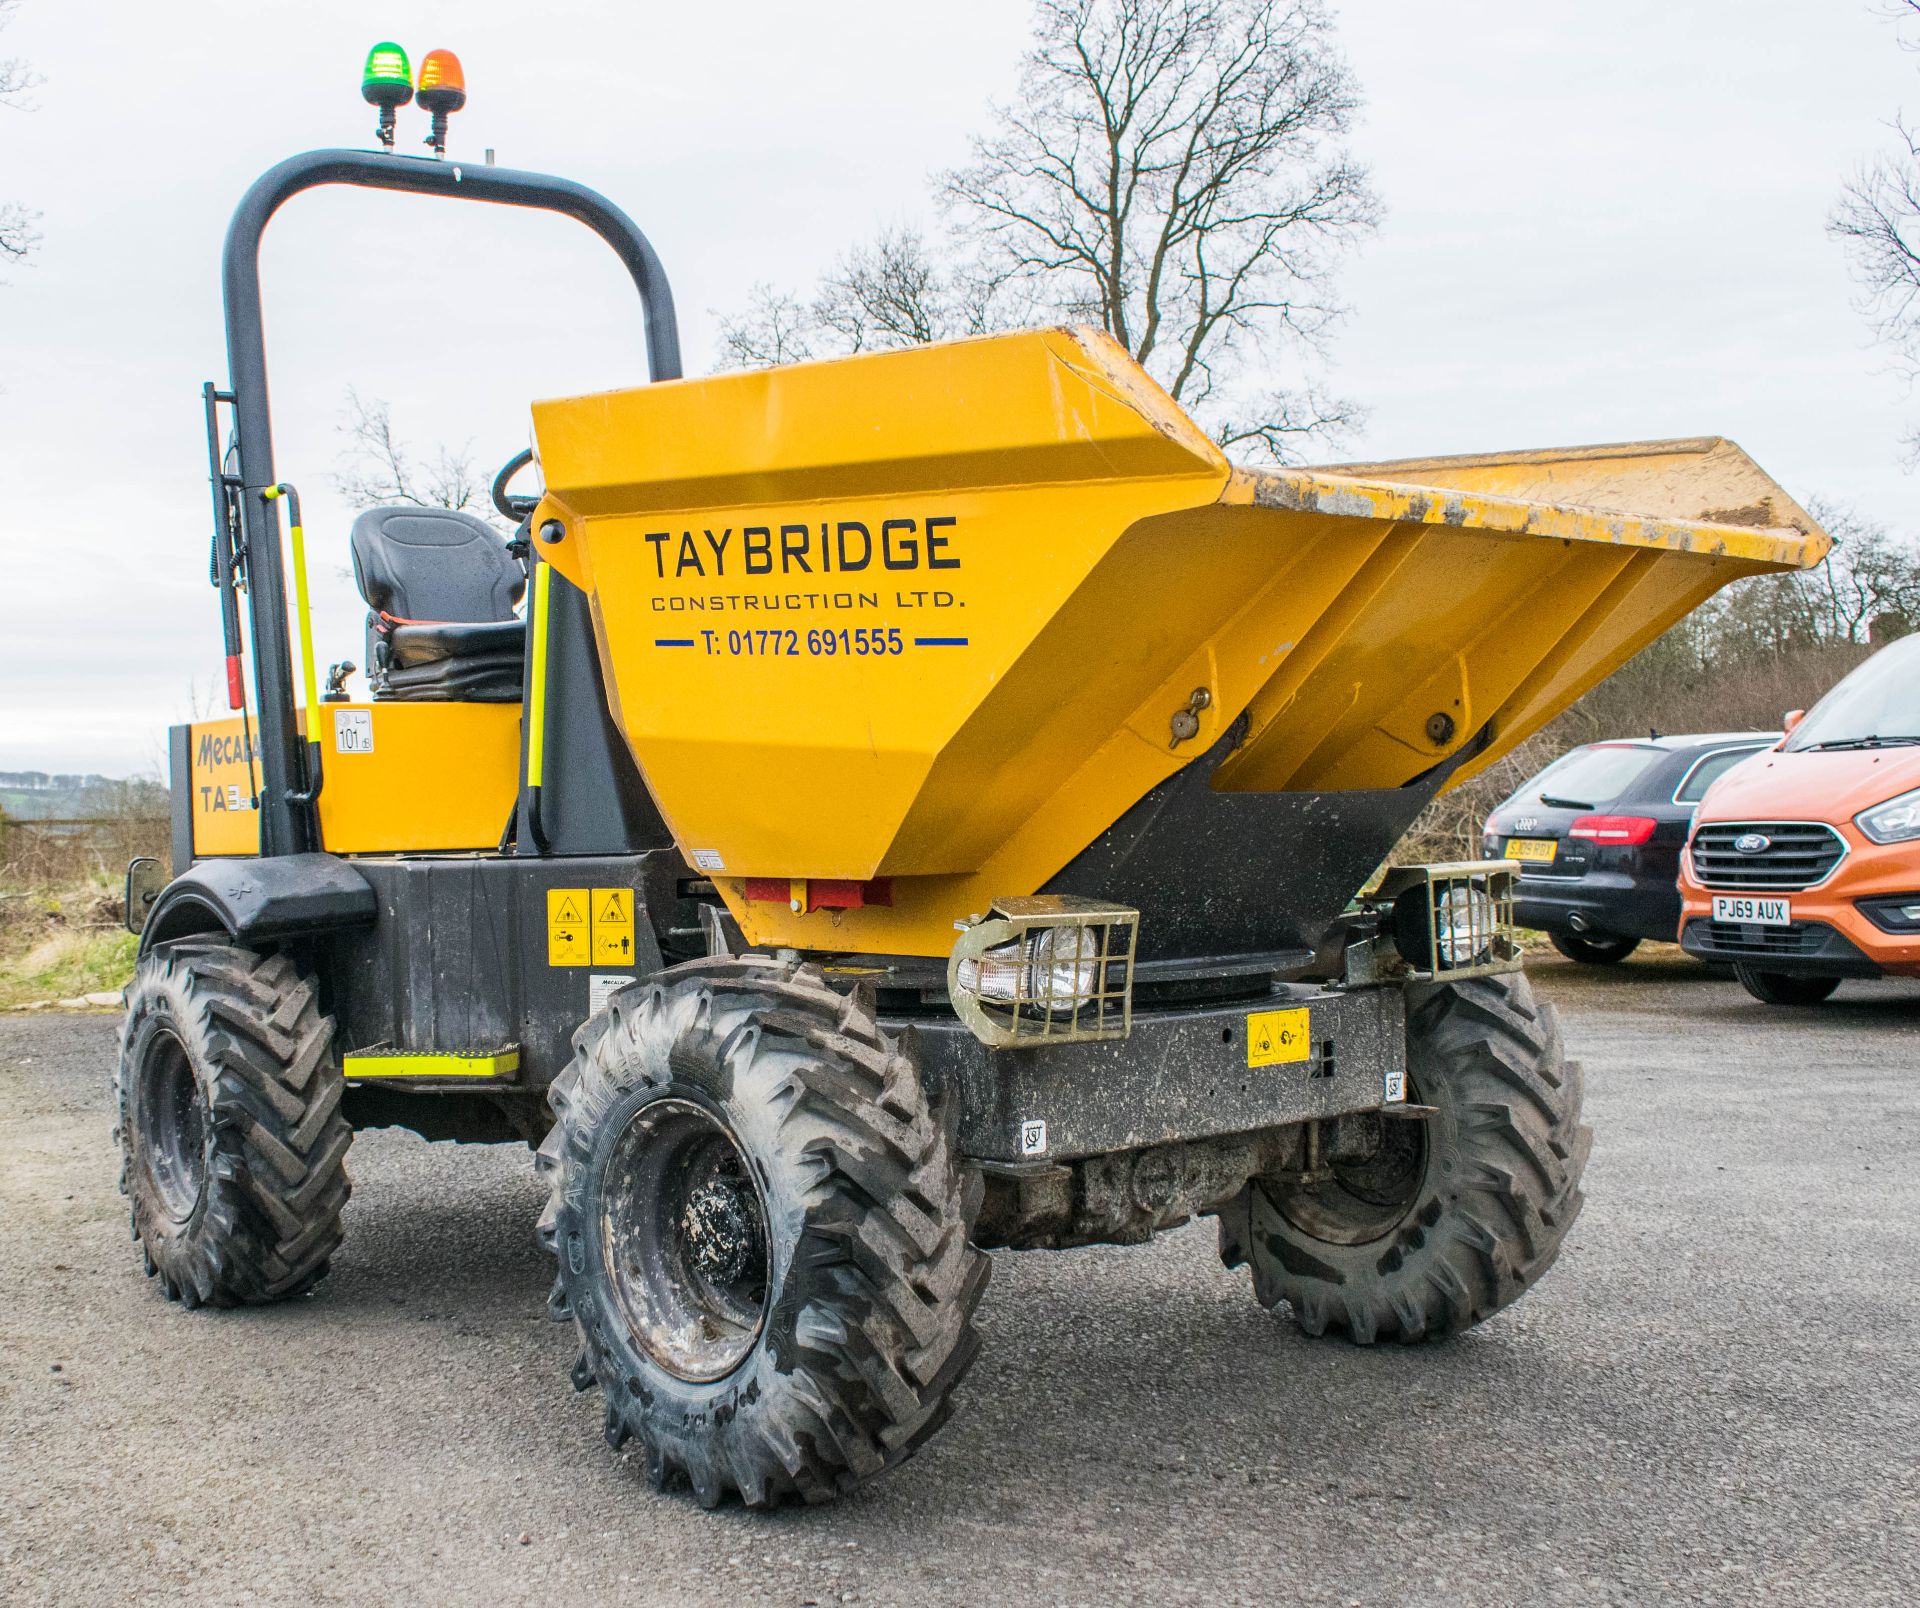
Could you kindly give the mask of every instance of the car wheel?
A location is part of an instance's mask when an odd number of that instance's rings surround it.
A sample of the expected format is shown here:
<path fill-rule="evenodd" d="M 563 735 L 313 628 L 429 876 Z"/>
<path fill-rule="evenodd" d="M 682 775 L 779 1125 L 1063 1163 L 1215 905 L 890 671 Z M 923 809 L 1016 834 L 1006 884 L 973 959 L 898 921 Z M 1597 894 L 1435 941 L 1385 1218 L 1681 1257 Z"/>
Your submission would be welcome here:
<path fill-rule="evenodd" d="M 1622 962 L 1637 949 L 1641 940 L 1633 938 L 1618 938 L 1594 935 L 1584 936 L 1568 931 L 1555 930 L 1548 934 L 1553 946 L 1568 959 L 1586 965 L 1610 965 Z"/>
<path fill-rule="evenodd" d="M 1740 964 L 1735 969 L 1737 978 L 1746 991 L 1756 999 L 1772 1005 L 1805 1006 L 1819 1004 L 1832 995 L 1839 985 L 1840 978 L 1811 976 L 1757 970 Z"/>

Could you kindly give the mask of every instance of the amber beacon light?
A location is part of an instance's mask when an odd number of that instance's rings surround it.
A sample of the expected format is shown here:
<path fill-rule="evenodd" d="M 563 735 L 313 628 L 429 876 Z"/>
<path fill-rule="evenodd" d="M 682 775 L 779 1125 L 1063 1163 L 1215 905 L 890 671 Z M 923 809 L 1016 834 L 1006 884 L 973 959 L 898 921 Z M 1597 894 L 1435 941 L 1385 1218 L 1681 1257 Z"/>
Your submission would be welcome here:
<path fill-rule="evenodd" d="M 436 156 L 444 155 L 448 116 L 464 107 L 467 98 L 463 70 L 457 55 L 449 49 L 435 49 L 427 53 L 421 64 L 418 82 L 418 99 L 421 106 L 432 115 L 432 127 L 426 142 L 432 145 Z"/>

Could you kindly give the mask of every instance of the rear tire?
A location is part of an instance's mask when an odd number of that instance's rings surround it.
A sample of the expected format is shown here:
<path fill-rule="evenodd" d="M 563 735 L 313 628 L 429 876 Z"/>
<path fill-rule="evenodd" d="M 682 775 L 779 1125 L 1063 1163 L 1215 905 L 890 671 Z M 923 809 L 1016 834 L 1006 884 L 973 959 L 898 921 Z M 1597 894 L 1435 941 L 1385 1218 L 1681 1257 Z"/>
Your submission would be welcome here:
<path fill-rule="evenodd" d="M 947 1136 L 930 1111 L 917 1074 L 858 1001 L 834 993 L 816 970 L 749 957 L 688 963 L 623 990 L 577 1034 L 575 1057 L 549 1092 L 557 1120 L 538 1157 L 552 1193 L 539 1232 L 559 1263 L 549 1311 L 576 1324 L 584 1349 L 572 1375 L 577 1389 L 600 1385 L 609 1444 L 635 1439 L 658 1489 L 685 1482 L 708 1507 L 734 1492 L 750 1507 L 828 1499 L 908 1457 L 940 1427 L 979 1343 L 972 1322 L 990 1267 L 972 1245 Z"/>
<path fill-rule="evenodd" d="M 158 947 L 141 960 L 129 988 L 117 1076 L 115 1138 L 122 1148 L 121 1191 L 130 1197 L 132 1232 L 168 1299 L 193 1307 L 262 1304 L 301 1295 L 320 1281 L 343 1237 L 341 1214 L 351 1190 L 344 1163 L 352 1131 L 338 1112 L 344 1085 L 332 1047 L 333 1021 L 319 1012 L 314 987 L 283 954 L 267 957 L 224 943 L 184 942 Z"/>
<path fill-rule="evenodd" d="M 1735 965 L 1735 974 L 1742 987 L 1755 999 L 1772 1005 L 1789 1006 L 1810 1006 L 1820 1004 L 1830 997 L 1839 986 L 1840 979 L 1833 977 L 1809 976 L 1757 970 L 1745 965 Z"/>
<path fill-rule="evenodd" d="M 1357 1344 L 1442 1338 L 1476 1324 L 1519 1298 L 1552 1265 L 1583 1202 L 1580 1182 L 1592 1141 L 1580 1118 L 1582 1084 L 1577 1064 L 1565 1062 L 1553 1007 L 1536 1001 L 1523 974 L 1437 984 L 1408 994 L 1408 1101 L 1439 1108 L 1427 1119 L 1381 1117 L 1382 1143 L 1375 1155 L 1310 1185 L 1279 1178 L 1256 1180 L 1220 1215 L 1221 1253 L 1228 1266 L 1250 1263 L 1257 1298 L 1270 1309 L 1284 1302 L 1309 1335 L 1341 1334 Z"/>
<path fill-rule="evenodd" d="M 1630 956 L 1640 945 L 1638 938 L 1618 938 L 1607 936 L 1586 936 L 1563 930 L 1553 930 L 1548 933 L 1551 943 L 1563 956 L 1578 963 L 1597 966 L 1618 964 Z"/>

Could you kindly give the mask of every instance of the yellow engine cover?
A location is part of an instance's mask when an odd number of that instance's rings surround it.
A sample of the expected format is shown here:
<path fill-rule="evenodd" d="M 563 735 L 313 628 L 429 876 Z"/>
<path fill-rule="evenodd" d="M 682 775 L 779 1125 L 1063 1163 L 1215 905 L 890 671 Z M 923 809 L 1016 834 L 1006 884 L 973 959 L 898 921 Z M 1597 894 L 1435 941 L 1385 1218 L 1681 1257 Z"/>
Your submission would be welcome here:
<path fill-rule="evenodd" d="M 536 404 L 533 424 L 548 492 L 534 523 L 562 528 L 541 554 L 588 594 L 615 714 L 683 851 L 714 880 L 755 943 L 943 955 L 956 921 L 1038 887 L 1146 792 L 1248 715 L 1249 739 L 1218 774 L 1217 786 L 1253 790 L 1397 788 L 1492 726 L 1488 764 L 1719 586 L 1743 574 L 1817 562 L 1827 543 L 1809 518 L 1730 444 L 1713 440 L 1338 471 L 1240 471 L 1113 341 L 1094 331 L 1046 330 Z M 893 879 L 893 905 L 831 912 L 745 898 L 744 879 Z M 1690 486 L 1727 501 L 1681 512 Z M 1524 485 L 1475 465 L 1525 465 Z"/>
<path fill-rule="evenodd" d="M 328 851 L 341 854 L 481 850 L 495 847 L 517 796 L 521 715 L 519 703 L 383 702 L 322 705 L 319 731 L 324 779 L 318 806 L 322 841 Z M 236 715 L 189 726 L 191 813 L 194 853 L 199 856 L 250 856 L 259 852 L 259 823 L 251 801 L 259 785 L 259 765 L 249 751 L 255 731 L 251 721 Z M 296 716 L 303 737 L 307 730 L 307 711 Z"/>

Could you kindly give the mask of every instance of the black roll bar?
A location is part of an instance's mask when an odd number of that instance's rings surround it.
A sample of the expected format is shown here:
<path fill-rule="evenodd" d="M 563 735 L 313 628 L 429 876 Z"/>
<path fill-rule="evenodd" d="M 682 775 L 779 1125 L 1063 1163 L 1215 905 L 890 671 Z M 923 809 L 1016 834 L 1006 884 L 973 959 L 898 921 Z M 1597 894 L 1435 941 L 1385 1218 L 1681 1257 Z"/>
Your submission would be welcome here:
<path fill-rule="evenodd" d="M 333 149 L 298 154 L 268 170 L 245 193 L 230 224 L 224 248 L 223 283 L 230 380 L 239 450 L 241 516 L 246 552 L 261 765 L 260 852 L 264 857 L 309 852 L 320 847 L 315 812 L 298 795 L 307 792 L 297 724 L 277 504 L 261 494 L 278 483 L 273 456 L 258 258 L 264 229 L 282 204 L 305 189 L 342 184 L 556 212 L 585 224 L 612 247 L 632 277 L 643 303 L 650 379 L 678 379 L 682 372 L 675 309 L 665 271 L 647 239 L 619 207 L 588 187 L 550 175 L 379 152 Z"/>

